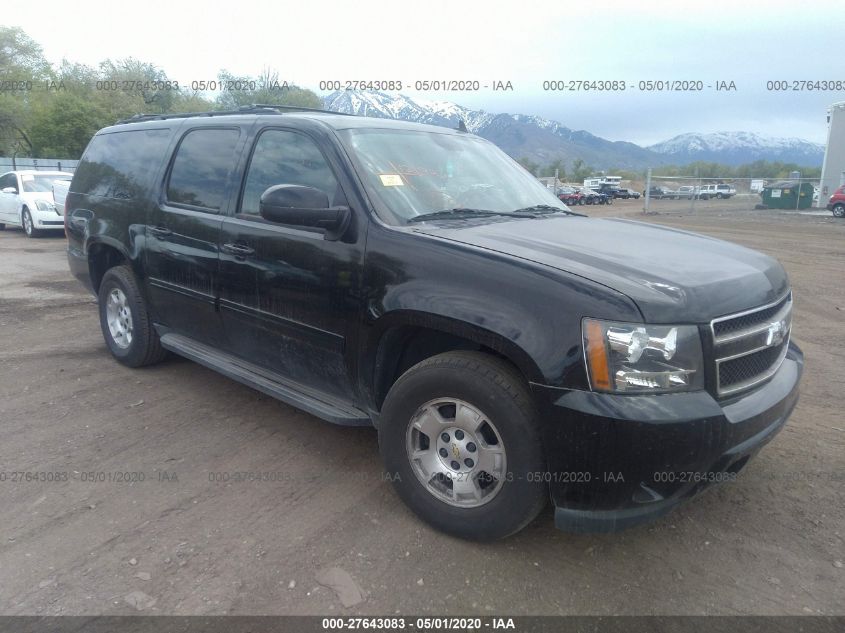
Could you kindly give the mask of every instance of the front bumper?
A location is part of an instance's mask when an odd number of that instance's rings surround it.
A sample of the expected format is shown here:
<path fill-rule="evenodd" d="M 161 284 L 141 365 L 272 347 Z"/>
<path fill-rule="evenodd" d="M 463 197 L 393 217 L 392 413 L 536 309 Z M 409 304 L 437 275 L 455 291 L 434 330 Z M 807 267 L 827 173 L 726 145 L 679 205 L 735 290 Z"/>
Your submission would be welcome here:
<path fill-rule="evenodd" d="M 63 216 L 52 210 L 44 210 L 36 209 L 31 211 L 31 215 L 33 222 L 35 228 L 41 230 L 64 230 L 64 220 Z"/>
<path fill-rule="evenodd" d="M 658 518 L 713 483 L 732 480 L 749 459 L 781 429 L 797 403 L 799 382 L 803 369 L 803 353 L 792 342 L 780 370 L 761 387 L 731 399 L 719 401 L 705 391 L 657 395 L 615 395 L 531 385 L 544 416 L 543 433 L 548 469 L 545 475 L 555 507 L 555 525 L 560 529 L 576 532 L 612 532 Z"/>

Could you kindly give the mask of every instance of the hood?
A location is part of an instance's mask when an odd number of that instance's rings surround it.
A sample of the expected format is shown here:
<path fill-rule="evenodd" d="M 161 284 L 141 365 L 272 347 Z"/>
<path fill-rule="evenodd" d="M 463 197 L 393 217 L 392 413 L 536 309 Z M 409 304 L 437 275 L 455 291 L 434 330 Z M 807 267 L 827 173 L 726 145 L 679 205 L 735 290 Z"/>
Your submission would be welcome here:
<path fill-rule="evenodd" d="M 788 290 L 788 279 L 781 265 L 774 259 L 756 251 L 728 242 L 688 232 L 630 220 L 564 216 L 475 223 L 458 226 L 454 223 L 422 226 L 417 229 L 425 234 L 499 252 L 590 279 L 625 294 L 636 303 L 648 323 L 704 323 L 715 317 L 745 310 L 769 303 L 781 297 Z"/>
<path fill-rule="evenodd" d="M 18 195 L 22 198 L 30 201 L 43 200 L 52 203 L 54 202 L 54 197 L 51 191 L 39 191 L 35 192 L 22 192 Z"/>

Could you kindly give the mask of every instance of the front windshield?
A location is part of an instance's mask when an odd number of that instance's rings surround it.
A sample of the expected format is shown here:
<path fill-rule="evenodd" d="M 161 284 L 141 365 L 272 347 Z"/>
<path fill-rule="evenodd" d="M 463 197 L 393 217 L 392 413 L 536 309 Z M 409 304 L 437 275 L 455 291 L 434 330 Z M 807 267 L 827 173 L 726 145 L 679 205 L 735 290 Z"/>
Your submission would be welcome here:
<path fill-rule="evenodd" d="M 54 181 L 65 177 L 65 176 L 53 174 L 48 176 L 42 175 L 33 175 L 23 174 L 21 177 L 23 191 L 31 193 L 34 192 L 52 192 L 52 189 Z"/>
<path fill-rule="evenodd" d="M 414 217 L 456 208 L 467 208 L 506 213 L 538 205 L 544 205 L 563 210 L 568 209 L 552 192 L 494 145 L 478 137 L 447 133 L 385 129 L 350 129 L 340 132 L 381 219 L 392 224 L 405 224 Z"/>

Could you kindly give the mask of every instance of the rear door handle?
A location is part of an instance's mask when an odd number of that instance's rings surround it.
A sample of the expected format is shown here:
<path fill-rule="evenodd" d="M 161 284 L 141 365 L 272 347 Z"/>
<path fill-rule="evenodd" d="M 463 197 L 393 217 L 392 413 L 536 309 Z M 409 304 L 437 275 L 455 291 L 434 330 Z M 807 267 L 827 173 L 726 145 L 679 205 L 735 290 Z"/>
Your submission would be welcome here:
<path fill-rule="evenodd" d="M 222 245 L 222 250 L 237 257 L 245 258 L 253 255 L 256 251 L 252 248 L 244 245 L 231 243 L 226 243 Z"/>
<path fill-rule="evenodd" d="M 154 236 L 159 237 L 164 237 L 169 236 L 173 233 L 170 229 L 162 227 L 153 227 L 149 230 Z"/>

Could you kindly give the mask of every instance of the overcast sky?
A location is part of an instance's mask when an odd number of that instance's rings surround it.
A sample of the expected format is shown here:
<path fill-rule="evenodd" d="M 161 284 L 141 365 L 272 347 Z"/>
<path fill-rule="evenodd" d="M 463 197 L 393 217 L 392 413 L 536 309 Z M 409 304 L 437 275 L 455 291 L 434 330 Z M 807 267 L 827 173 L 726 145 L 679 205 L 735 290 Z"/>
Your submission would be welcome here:
<path fill-rule="evenodd" d="M 826 135 L 825 110 L 830 103 L 845 100 L 845 92 L 768 92 L 766 80 L 845 80 L 845 57 L 842 53 L 845 11 L 841 0 L 800 2 L 721 0 L 695 3 L 651 1 L 553 2 L 455 2 L 419 0 L 413 3 L 358 0 L 348 3 L 256 1 L 215 6 L 213 2 L 90 0 L 79 2 L 44 0 L 8 6 L 3 23 L 21 27 L 42 46 L 48 59 L 56 64 L 63 58 L 93 65 L 105 58 L 133 57 L 156 64 L 181 83 L 214 78 L 221 67 L 238 74 L 258 74 L 265 65 L 277 68 L 281 77 L 318 91 L 320 79 L 397 79 L 411 85 L 404 94 L 457 103 L 489 111 L 540 115 L 606 138 L 648 144 L 682 133 L 742 130 L 773 136 L 796 136 L 823 143 Z M 551 93 L 541 90 L 544 79 L 622 80 L 636 85 L 641 80 L 700 80 L 712 86 L 719 80 L 736 82 L 737 91 L 682 94 L 644 93 L 629 89 L 622 93 Z M 416 93 L 412 82 L 427 79 L 512 81 L 515 92 Z"/>

